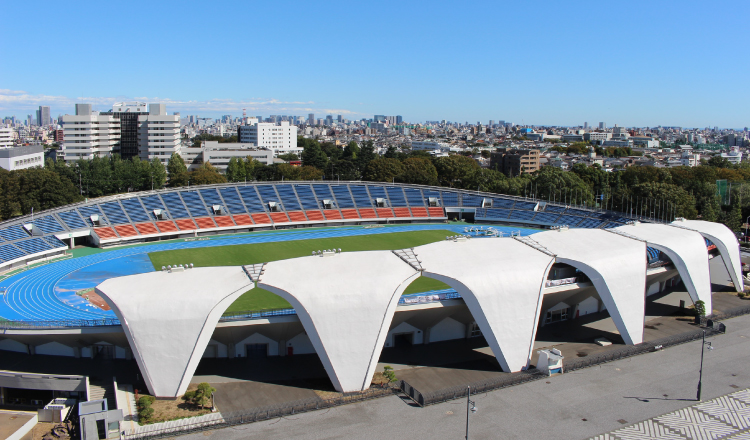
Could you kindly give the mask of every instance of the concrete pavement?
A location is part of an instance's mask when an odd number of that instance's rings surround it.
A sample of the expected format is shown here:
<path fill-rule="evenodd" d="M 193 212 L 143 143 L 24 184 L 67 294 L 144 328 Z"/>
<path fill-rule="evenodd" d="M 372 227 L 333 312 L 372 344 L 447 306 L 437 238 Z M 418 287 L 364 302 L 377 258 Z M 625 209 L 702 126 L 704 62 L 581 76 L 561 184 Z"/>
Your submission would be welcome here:
<path fill-rule="evenodd" d="M 479 411 L 471 416 L 471 439 L 521 439 L 554 437 L 564 439 L 584 439 L 692 405 L 695 401 L 701 342 L 692 342 L 660 351 L 598 366 L 551 378 L 479 395 L 474 398 Z M 295 438 L 318 439 L 463 439 L 466 419 L 465 401 L 459 400 L 419 409 L 400 397 L 394 396 L 376 400 L 247 425 L 184 436 L 193 439 L 212 437 L 218 439 L 280 439 Z M 728 333 L 711 339 L 715 349 L 707 352 L 704 369 L 703 397 L 708 400 L 750 386 L 750 373 L 746 367 L 750 345 L 750 315 L 727 320 Z"/>

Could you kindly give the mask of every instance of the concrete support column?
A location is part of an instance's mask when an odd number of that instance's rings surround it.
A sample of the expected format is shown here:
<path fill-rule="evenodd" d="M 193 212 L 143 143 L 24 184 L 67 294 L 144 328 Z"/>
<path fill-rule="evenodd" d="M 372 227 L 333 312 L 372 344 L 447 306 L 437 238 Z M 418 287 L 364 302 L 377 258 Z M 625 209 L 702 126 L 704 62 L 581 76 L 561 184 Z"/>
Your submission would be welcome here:
<path fill-rule="evenodd" d="M 278 341 L 278 352 L 279 356 L 286 356 L 287 352 L 286 345 L 287 340 L 282 339 Z"/>
<path fill-rule="evenodd" d="M 431 327 L 426 327 L 423 334 L 423 344 L 429 344 L 430 341 Z"/>
<path fill-rule="evenodd" d="M 27 350 L 29 355 L 35 355 L 35 346 L 30 344 L 27 344 Z"/>
<path fill-rule="evenodd" d="M 81 358 L 81 348 L 79 347 L 73 347 L 74 353 L 74 357 L 77 358 Z"/>
<path fill-rule="evenodd" d="M 96 354 L 96 348 L 93 344 L 91 347 L 90 345 L 90 358 L 93 360 Z"/>
<path fill-rule="evenodd" d="M 236 350 L 235 343 L 231 342 L 227 344 L 227 356 L 230 360 L 231 359 L 236 357 Z"/>

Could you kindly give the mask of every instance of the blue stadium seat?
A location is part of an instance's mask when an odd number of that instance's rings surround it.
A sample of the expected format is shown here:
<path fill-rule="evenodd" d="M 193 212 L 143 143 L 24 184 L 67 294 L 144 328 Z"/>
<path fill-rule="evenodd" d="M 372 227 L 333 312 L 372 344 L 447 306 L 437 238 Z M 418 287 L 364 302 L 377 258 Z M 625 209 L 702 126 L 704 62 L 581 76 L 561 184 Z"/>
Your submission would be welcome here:
<path fill-rule="evenodd" d="M 404 188 L 404 192 L 406 196 L 409 206 L 416 207 L 421 207 L 425 206 L 425 201 L 421 190 L 417 188 Z"/>
<path fill-rule="evenodd" d="M 301 210 L 301 205 L 293 188 L 292 185 L 282 184 L 284 185 L 276 185 L 276 189 L 280 198 L 285 211 L 297 211 Z"/>
<path fill-rule="evenodd" d="M 130 222 L 129 218 L 125 214 L 119 204 L 115 201 L 101 204 L 100 207 L 101 209 L 109 220 L 111 224 L 117 225 L 118 224 L 129 224 Z"/>
<path fill-rule="evenodd" d="M 219 191 L 226 205 L 227 210 L 232 214 L 241 214 L 247 212 L 245 207 L 241 199 L 236 187 L 227 187 L 219 189 Z"/>
<path fill-rule="evenodd" d="M 243 186 L 238 188 L 239 193 L 249 213 L 259 213 L 266 212 L 267 210 L 257 193 L 255 186 Z"/>
<path fill-rule="evenodd" d="M 161 197 L 164 203 L 172 218 L 177 219 L 191 217 L 178 194 L 174 192 L 169 192 L 167 193 L 162 193 Z"/>
<path fill-rule="evenodd" d="M 467 207 L 481 207 L 484 197 L 468 194 L 462 194 L 462 206 Z"/>
<path fill-rule="evenodd" d="M 68 228 L 72 230 L 86 228 L 87 224 L 81 217 L 77 210 L 73 209 L 73 210 L 61 212 L 57 214 L 59 218 L 61 218 Z"/>
<path fill-rule="evenodd" d="M 572 227 L 575 226 L 583 220 L 583 218 L 581 217 L 564 214 L 564 215 L 559 216 L 561 217 L 557 219 L 556 223 L 560 225 L 567 225 Z"/>
<path fill-rule="evenodd" d="M 651 264 L 657 261 L 659 261 L 660 251 L 657 249 L 651 247 L 647 247 L 648 263 Z"/>
<path fill-rule="evenodd" d="M 207 188 L 199 190 L 200 194 L 208 209 L 211 214 L 213 214 L 212 206 L 217 205 L 226 208 L 224 203 L 220 197 L 218 191 L 214 188 Z"/>
<path fill-rule="evenodd" d="M 511 213 L 509 217 L 510 220 L 532 220 L 536 214 L 536 212 L 534 211 L 522 210 L 516 210 L 514 209 Z"/>
<path fill-rule="evenodd" d="M 388 197 L 385 187 L 379 186 L 370 186 L 368 187 L 370 195 L 372 199 L 373 204 L 375 204 L 377 199 L 382 199 L 386 201 L 387 206 L 391 206 Z"/>
<path fill-rule="evenodd" d="M 32 254 L 45 251 L 52 249 L 49 243 L 40 237 L 36 237 L 25 240 L 18 241 L 14 243 L 16 246 L 24 251 L 28 254 Z"/>
<path fill-rule="evenodd" d="M 458 200 L 458 193 L 454 192 L 446 191 L 441 192 L 444 207 L 457 207 L 461 206 Z"/>
<path fill-rule="evenodd" d="M 496 208 L 505 208 L 509 209 L 513 208 L 515 202 L 516 201 L 511 199 L 493 198 L 493 207 Z"/>
<path fill-rule="evenodd" d="M 312 210 L 320 208 L 320 206 L 317 201 L 311 185 L 298 184 L 293 186 L 294 187 L 304 210 Z"/>
<path fill-rule="evenodd" d="M 322 203 L 326 200 L 334 200 L 334 198 L 329 186 L 330 185 L 324 184 L 314 184 L 313 189 L 320 205 L 318 208 L 323 208 Z"/>
<path fill-rule="evenodd" d="M 603 224 L 604 223 L 602 220 L 598 219 L 585 219 L 577 225 L 577 227 L 584 228 L 597 228 Z"/>
<path fill-rule="evenodd" d="M 566 214 L 575 215 L 585 217 L 589 216 L 593 213 L 592 212 L 578 209 L 574 209 L 572 208 L 567 210 Z"/>
<path fill-rule="evenodd" d="M 536 207 L 537 203 L 537 202 L 520 201 L 516 201 L 514 205 L 514 209 L 517 210 L 532 210 Z"/>
<path fill-rule="evenodd" d="M 339 208 L 354 208 L 355 206 L 348 188 L 348 185 L 331 185 L 331 188 L 334 194 L 338 209 Z"/>
<path fill-rule="evenodd" d="M 64 231 L 64 229 L 56 219 L 50 215 L 38 218 L 35 218 L 33 222 L 34 226 L 46 234 L 58 233 Z"/>
<path fill-rule="evenodd" d="M 8 244 L 0 246 L 0 259 L 4 262 L 10 261 L 24 256 L 27 254 L 24 251 L 15 246 L 11 244 Z"/>
<path fill-rule="evenodd" d="M 545 210 L 545 212 L 554 212 L 561 213 L 565 212 L 567 208 L 564 206 L 559 206 L 547 204 Z"/>
<path fill-rule="evenodd" d="M 138 197 L 131 197 L 133 198 L 124 199 L 120 200 L 121 203 L 125 211 L 133 222 L 147 222 L 152 219 L 145 210 L 140 201 Z"/>
<path fill-rule="evenodd" d="M 15 225 L 4 229 L 0 229 L 0 236 L 3 240 L 8 241 L 19 239 L 28 238 L 29 234 L 19 225 Z"/>
<path fill-rule="evenodd" d="M 93 222 L 92 222 L 90 217 L 93 215 L 98 215 L 100 225 L 105 225 L 109 224 L 107 219 L 97 205 L 91 205 L 89 206 L 79 207 L 78 210 L 88 226 L 93 226 Z"/>
<path fill-rule="evenodd" d="M 490 219 L 503 219 L 503 220 L 508 218 L 511 212 L 510 210 L 499 208 L 487 208 L 485 216 Z M 476 211 L 479 212 L 479 209 Z"/>
<path fill-rule="evenodd" d="M 198 191 L 180 191 L 180 194 L 186 207 L 187 207 L 192 217 L 203 217 L 209 214 L 206 204 L 201 198 Z"/>
<path fill-rule="evenodd" d="M 407 206 L 407 204 L 402 187 L 386 187 L 387 192 L 391 207 L 403 207 Z"/>
<path fill-rule="evenodd" d="M 67 248 L 68 246 L 63 242 L 56 237 L 52 235 L 50 236 L 43 237 L 52 248 L 56 248 L 63 247 Z"/>
<path fill-rule="evenodd" d="M 161 198 L 157 195 L 152 195 L 150 196 L 140 197 L 141 201 L 148 212 L 147 212 L 150 219 L 157 220 L 157 219 L 153 212 L 156 210 L 162 210 L 162 218 L 166 219 L 174 217 L 172 215 L 166 207 Z"/>
<path fill-rule="evenodd" d="M 538 212 L 534 218 L 533 219 L 534 221 L 546 223 L 556 223 L 556 219 L 561 215 L 559 213 L 551 212 Z"/>
<path fill-rule="evenodd" d="M 369 193 L 365 185 L 350 185 L 350 190 L 357 208 L 372 208 L 373 204 Z"/>
<path fill-rule="evenodd" d="M 281 202 L 280 198 L 276 192 L 273 185 L 258 185 L 257 189 L 263 204 L 263 206 L 268 207 L 270 202 L 273 202 L 281 205 L 279 210 L 285 210 Z"/>
<path fill-rule="evenodd" d="M 428 203 L 430 198 L 436 198 L 438 201 L 438 206 L 443 206 L 441 195 L 442 194 L 438 191 L 429 189 L 423 189 L 422 191 L 425 202 L 426 203 Z"/>

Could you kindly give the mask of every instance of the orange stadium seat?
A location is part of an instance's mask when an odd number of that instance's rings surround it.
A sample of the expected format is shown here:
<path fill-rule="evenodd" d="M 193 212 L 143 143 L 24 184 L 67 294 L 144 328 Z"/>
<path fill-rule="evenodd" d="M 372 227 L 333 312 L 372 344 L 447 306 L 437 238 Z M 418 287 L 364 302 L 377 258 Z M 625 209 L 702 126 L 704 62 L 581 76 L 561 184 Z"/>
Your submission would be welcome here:
<path fill-rule="evenodd" d="M 118 234 L 122 237 L 126 237 L 135 236 L 139 235 L 135 228 L 131 225 L 122 225 L 118 226 L 114 226 L 114 228 Z"/>
<path fill-rule="evenodd" d="M 396 217 L 411 217 L 411 213 L 407 207 L 394 207 L 393 210 L 395 214 Z"/>
<path fill-rule="evenodd" d="M 303 222 L 307 221 L 307 217 L 305 216 L 304 212 L 300 211 L 293 211 L 287 213 L 291 222 Z"/>
<path fill-rule="evenodd" d="M 377 218 L 377 216 L 375 210 L 371 208 L 362 208 L 364 209 L 359 209 L 359 213 L 361 217 L 361 218 L 365 219 L 372 218 Z"/>
<path fill-rule="evenodd" d="M 242 214 L 238 215 L 232 216 L 236 225 L 241 226 L 250 225 L 254 224 L 250 216 L 246 214 Z"/>
<path fill-rule="evenodd" d="M 342 209 L 341 212 L 343 216 L 344 219 L 358 219 L 360 218 L 358 213 L 356 209 Z"/>
<path fill-rule="evenodd" d="M 257 213 L 251 215 L 252 219 L 255 224 L 270 224 L 271 220 L 267 214 L 263 213 Z"/>
<path fill-rule="evenodd" d="M 376 211 L 378 217 L 381 218 L 390 218 L 394 217 L 393 211 L 389 208 L 377 208 Z"/>
<path fill-rule="evenodd" d="M 189 230 L 195 230 L 196 226 L 194 222 L 190 219 L 182 219 L 174 221 L 179 229 L 184 231 Z"/>
<path fill-rule="evenodd" d="M 118 238 L 117 233 L 116 235 L 115 230 L 110 227 L 102 227 L 100 228 L 95 228 L 94 230 L 97 235 L 103 240 L 114 239 Z"/>
<path fill-rule="evenodd" d="M 430 217 L 444 217 L 446 216 L 443 208 L 441 207 L 429 207 L 428 209 Z"/>
<path fill-rule="evenodd" d="M 323 212 L 327 220 L 335 220 L 342 219 L 341 213 L 337 210 L 324 210 Z"/>
<path fill-rule="evenodd" d="M 312 211 L 306 211 L 307 218 L 311 221 L 320 221 L 324 220 L 324 217 L 321 211 L 318 211 L 314 210 Z"/>
<path fill-rule="evenodd" d="M 217 226 L 222 227 L 231 227 L 235 225 L 230 216 L 218 216 L 213 218 Z"/>
<path fill-rule="evenodd" d="M 140 234 L 145 235 L 151 234 L 155 234 L 159 232 L 155 225 L 151 223 L 140 223 L 135 225 L 136 229 L 138 230 Z"/>
<path fill-rule="evenodd" d="M 412 216 L 415 217 L 428 217 L 428 212 L 427 208 L 421 207 L 413 207 L 411 208 Z"/>
<path fill-rule="evenodd" d="M 216 226 L 212 218 L 208 217 L 203 217 L 201 218 L 196 218 L 195 221 L 196 225 L 197 223 L 198 228 L 203 229 L 215 228 Z"/>
<path fill-rule="evenodd" d="M 160 231 L 160 232 L 164 233 L 165 232 L 177 232 L 178 230 L 173 221 L 157 221 L 156 225 Z"/>
<path fill-rule="evenodd" d="M 274 212 L 270 213 L 271 220 L 275 223 L 284 223 L 289 222 L 289 218 L 287 217 L 286 213 L 282 212 Z"/>

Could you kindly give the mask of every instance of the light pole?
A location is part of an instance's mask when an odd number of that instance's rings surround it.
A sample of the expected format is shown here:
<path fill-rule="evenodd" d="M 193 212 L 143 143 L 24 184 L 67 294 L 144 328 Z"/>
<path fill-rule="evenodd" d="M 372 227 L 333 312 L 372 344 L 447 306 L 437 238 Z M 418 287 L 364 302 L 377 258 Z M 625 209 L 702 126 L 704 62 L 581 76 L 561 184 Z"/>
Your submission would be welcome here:
<path fill-rule="evenodd" d="M 705 347 L 707 344 L 709 351 L 713 349 L 711 342 L 706 343 L 705 340 L 706 331 L 703 330 L 701 349 L 701 358 L 699 374 L 699 380 L 697 388 L 697 396 L 696 400 L 701 402 L 702 380 L 702 376 L 703 362 Z"/>
<path fill-rule="evenodd" d="M 474 401 L 470 400 L 471 390 L 470 385 L 467 389 L 467 406 L 466 427 L 466 431 L 465 440 L 469 440 L 469 417 L 471 412 L 476 413 L 477 409 Z"/>

